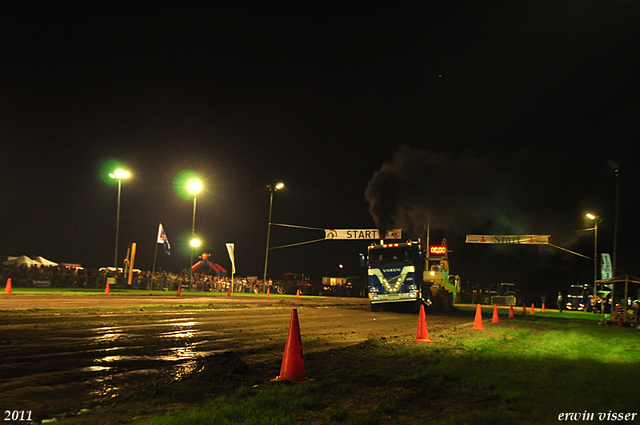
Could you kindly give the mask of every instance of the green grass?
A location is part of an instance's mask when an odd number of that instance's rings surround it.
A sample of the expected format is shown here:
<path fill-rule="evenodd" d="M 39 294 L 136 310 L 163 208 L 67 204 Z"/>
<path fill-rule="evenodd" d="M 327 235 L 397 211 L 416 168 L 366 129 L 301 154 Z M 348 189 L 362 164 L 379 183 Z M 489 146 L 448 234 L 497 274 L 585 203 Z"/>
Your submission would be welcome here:
<path fill-rule="evenodd" d="M 216 398 L 203 407 L 192 407 L 169 413 L 162 417 L 153 418 L 143 423 L 150 425 L 166 424 L 183 425 L 212 424 L 265 424 L 284 425 L 298 423 L 291 417 L 295 412 L 319 410 L 323 410 L 327 407 L 318 391 L 318 385 L 309 382 L 303 385 L 270 387 L 259 391 L 243 387 L 231 396 L 224 396 Z"/>
<path fill-rule="evenodd" d="M 327 376 L 317 376 L 317 381 L 291 385 L 264 385 L 255 389 L 241 389 L 232 396 L 215 398 L 208 405 L 180 410 L 140 423 L 145 424 L 292 424 L 296 423 L 383 424 L 387 423 L 452 425 L 475 424 L 537 424 L 556 423 L 560 413 L 609 412 L 640 413 L 637 394 L 640 371 L 639 331 L 634 329 L 602 326 L 593 322 L 558 320 L 538 316 L 487 326 L 474 337 L 450 337 L 440 339 L 432 334 L 435 344 L 418 344 L 405 340 L 385 340 L 381 343 L 367 343 L 343 352 L 317 353 L 306 360 L 308 372 L 314 363 L 325 364 L 332 362 L 336 365 Z M 341 366 L 340 357 L 355 356 Z M 354 368 L 354 360 L 359 360 L 361 367 Z"/>
<path fill-rule="evenodd" d="M 547 309 L 545 313 L 542 313 L 541 308 L 537 305 L 533 317 L 539 317 L 565 319 L 573 319 L 598 321 L 602 319 L 603 315 L 587 312 L 565 310 L 561 313 L 556 309 Z M 493 312 L 493 306 L 486 305 L 482 305 L 482 313 L 485 318 L 490 318 Z M 501 319 L 507 317 L 509 310 L 503 307 L 499 309 L 499 315 Z M 514 313 L 516 317 L 522 317 L 523 306 L 517 307 L 514 306 Z M 475 312 L 477 307 L 469 307 L 457 306 L 456 309 L 463 311 L 471 311 Z M 530 313 L 531 309 L 529 305 L 526 310 L 526 317 L 532 316 Z"/>

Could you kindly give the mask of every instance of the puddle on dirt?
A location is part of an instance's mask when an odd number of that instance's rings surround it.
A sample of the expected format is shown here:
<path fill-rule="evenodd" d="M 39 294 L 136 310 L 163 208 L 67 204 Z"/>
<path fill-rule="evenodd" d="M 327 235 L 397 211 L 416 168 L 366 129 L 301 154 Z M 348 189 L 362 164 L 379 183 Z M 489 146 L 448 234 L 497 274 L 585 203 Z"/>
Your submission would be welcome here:
<path fill-rule="evenodd" d="M 160 338 L 190 338 L 198 336 L 199 334 L 197 331 L 190 329 L 186 330 L 184 330 L 164 333 L 159 335 Z"/>
<path fill-rule="evenodd" d="M 106 333 L 88 338 L 90 344 L 98 344 L 109 343 L 130 336 L 120 331 L 118 332 L 114 332 Z"/>
<path fill-rule="evenodd" d="M 79 372 L 97 372 L 108 371 L 112 369 L 112 367 L 102 366 L 89 366 L 78 369 Z"/>
<path fill-rule="evenodd" d="M 135 370 L 111 374 L 94 378 L 88 382 L 101 385 L 103 386 L 90 392 L 92 395 L 105 396 L 107 395 L 113 397 L 124 385 L 129 379 L 138 379 L 141 377 L 156 375 L 161 372 L 157 369 L 140 369 Z"/>
<path fill-rule="evenodd" d="M 173 347 L 162 351 L 168 354 L 148 355 L 140 355 L 136 356 L 132 355 L 122 355 L 106 356 L 95 360 L 96 363 L 134 362 L 151 361 L 172 362 L 189 360 L 201 358 L 216 354 L 220 354 L 229 350 L 196 351 L 191 347 Z"/>
<path fill-rule="evenodd" d="M 187 362 L 180 363 L 174 366 L 170 374 L 176 382 L 177 381 L 182 379 L 185 377 L 190 375 L 195 372 L 198 368 L 198 363 L 195 359 Z"/>

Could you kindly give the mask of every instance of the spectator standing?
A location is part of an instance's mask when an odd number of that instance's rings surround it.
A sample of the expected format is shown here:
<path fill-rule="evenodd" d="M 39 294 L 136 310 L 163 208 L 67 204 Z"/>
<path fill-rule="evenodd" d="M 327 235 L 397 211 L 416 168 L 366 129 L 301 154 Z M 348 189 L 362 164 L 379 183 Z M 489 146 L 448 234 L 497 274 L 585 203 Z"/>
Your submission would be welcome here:
<path fill-rule="evenodd" d="M 563 308 L 563 297 L 561 292 L 559 292 L 557 298 L 557 304 L 559 312 L 561 313 Z"/>

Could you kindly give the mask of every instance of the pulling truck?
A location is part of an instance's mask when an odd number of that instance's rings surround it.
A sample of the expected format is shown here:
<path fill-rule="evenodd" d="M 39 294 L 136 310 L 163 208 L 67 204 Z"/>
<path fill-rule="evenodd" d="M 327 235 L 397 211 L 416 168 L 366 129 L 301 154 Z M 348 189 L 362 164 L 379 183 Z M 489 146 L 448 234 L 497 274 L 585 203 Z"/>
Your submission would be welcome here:
<path fill-rule="evenodd" d="M 449 269 L 448 251 L 446 239 L 442 239 L 441 245 L 429 246 L 426 251 L 425 268 L 423 275 L 423 286 L 428 287 L 430 292 L 432 302 L 434 310 L 441 310 L 451 308 L 460 291 L 460 280 L 459 276 L 450 274 Z"/>
<path fill-rule="evenodd" d="M 430 307 L 433 299 L 436 308 L 452 306 L 453 298 L 457 290 L 455 282 L 459 282 L 456 275 L 450 282 L 448 266 L 448 258 L 446 245 L 430 247 L 426 255 L 419 239 L 400 243 L 384 243 L 369 246 L 367 260 L 369 297 L 372 311 L 379 311 L 381 306 L 394 304 L 406 306 L 413 310 L 418 310 L 423 303 Z"/>
<path fill-rule="evenodd" d="M 492 284 L 482 297 L 481 300 L 483 304 L 511 305 L 516 306 L 519 300 L 516 293 L 516 286 L 512 283 L 501 283 L 499 284 Z"/>
<path fill-rule="evenodd" d="M 285 273 L 282 279 L 274 282 L 273 287 L 278 294 L 294 294 L 299 290 L 301 295 L 317 295 L 322 288 L 314 282 L 314 281 L 304 274 L 300 275 L 296 273 Z"/>

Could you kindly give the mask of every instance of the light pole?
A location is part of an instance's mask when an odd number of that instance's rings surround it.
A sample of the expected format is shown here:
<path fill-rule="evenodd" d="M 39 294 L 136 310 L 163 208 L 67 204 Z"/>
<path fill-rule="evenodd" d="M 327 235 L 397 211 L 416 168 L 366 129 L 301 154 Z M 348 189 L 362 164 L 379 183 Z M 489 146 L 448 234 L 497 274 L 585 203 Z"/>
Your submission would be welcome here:
<path fill-rule="evenodd" d="M 196 234 L 192 234 L 192 238 L 189 243 L 191 247 L 190 252 L 191 250 L 191 263 L 193 263 L 193 254 L 194 250 L 198 248 L 201 244 L 201 241 L 194 235 Z M 192 272 L 191 265 L 190 263 L 189 270 L 189 290 L 191 290 L 192 282 Z"/>
<path fill-rule="evenodd" d="M 115 240 L 115 245 L 114 264 L 116 275 L 117 277 L 118 254 L 119 232 L 120 213 L 121 195 L 121 184 L 123 179 L 127 179 L 131 176 L 131 172 L 121 169 L 117 169 L 108 175 L 113 179 L 117 179 L 118 184 L 117 205 L 116 233 Z"/>
<path fill-rule="evenodd" d="M 189 275 L 189 291 L 191 290 L 192 282 L 192 272 L 191 268 L 193 261 L 193 255 L 194 249 L 200 245 L 200 241 L 195 238 L 195 229 L 196 207 L 196 198 L 198 193 L 202 190 L 203 186 L 201 181 L 197 179 L 192 179 L 187 182 L 187 191 L 193 195 L 193 202 L 192 225 L 191 233 L 192 239 L 190 242 L 191 248 L 190 252 Z M 197 240 L 197 244 L 193 245 L 195 244 Z"/>
<path fill-rule="evenodd" d="M 611 160 L 607 162 L 610 167 L 615 173 L 616 181 L 615 206 L 614 227 L 613 253 L 612 270 L 612 277 L 616 277 L 616 270 L 617 250 L 618 228 L 619 201 L 620 186 L 619 171 L 619 166 L 615 161 Z"/>
<path fill-rule="evenodd" d="M 594 299 L 597 295 L 597 287 L 596 283 L 597 279 L 597 268 L 598 260 L 597 256 L 598 252 L 598 225 L 602 220 L 600 217 L 590 213 L 586 213 L 586 217 L 594 221 L 594 269 Z M 604 310 L 604 302 L 602 307 Z"/>
<path fill-rule="evenodd" d="M 284 183 L 280 182 L 273 187 L 270 185 L 266 186 L 270 191 L 270 200 L 269 213 L 268 228 L 266 248 L 265 256 L 265 260 L 263 280 L 263 293 L 266 293 L 266 284 L 267 276 L 268 260 L 270 239 L 272 211 L 273 200 L 274 192 L 284 187 Z"/>

